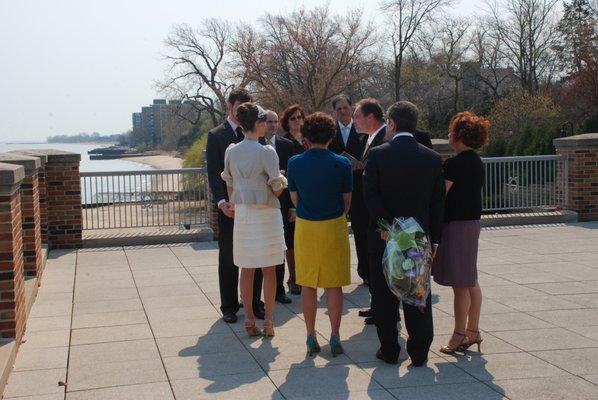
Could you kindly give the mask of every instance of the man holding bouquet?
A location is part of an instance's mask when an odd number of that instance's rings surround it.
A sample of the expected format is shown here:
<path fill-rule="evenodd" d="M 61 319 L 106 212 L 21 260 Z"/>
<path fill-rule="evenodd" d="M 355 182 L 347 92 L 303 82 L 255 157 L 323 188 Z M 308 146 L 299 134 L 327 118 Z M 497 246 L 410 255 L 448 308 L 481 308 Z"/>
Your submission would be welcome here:
<path fill-rule="evenodd" d="M 374 309 L 374 317 L 381 346 L 377 353 L 378 358 L 390 364 L 398 363 L 400 348 L 397 328 L 399 300 L 390 290 L 382 269 L 382 261 L 388 233 L 377 229 L 380 223 L 392 224 L 395 218 L 414 218 L 430 238 L 434 251 L 440 241 L 443 219 L 443 205 L 445 193 L 441 157 L 433 151 L 418 143 L 413 135 L 416 131 L 418 110 L 414 104 L 404 101 L 398 101 L 387 110 L 387 131 L 392 133 L 392 140 L 369 151 L 363 179 L 366 204 L 371 217 L 368 232 L 368 241 L 369 251 L 375 254 L 375 264 L 370 264 L 370 281 L 373 303 L 377 305 Z M 429 349 L 433 339 L 433 327 L 431 294 L 427 296 L 425 308 L 407 304 L 403 305 L 405 322 L 409 337 L 407 341 L 407 351 L 414 366 L 423 366 L 427 360 Z"/>

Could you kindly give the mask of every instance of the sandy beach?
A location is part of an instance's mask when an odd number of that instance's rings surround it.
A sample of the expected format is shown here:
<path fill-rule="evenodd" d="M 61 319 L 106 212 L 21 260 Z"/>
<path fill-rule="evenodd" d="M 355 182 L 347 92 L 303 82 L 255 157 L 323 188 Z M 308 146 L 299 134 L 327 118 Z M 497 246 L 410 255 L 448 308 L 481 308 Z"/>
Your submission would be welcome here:
<path fill-rule="evenodd" d="M 167 155 L 156 155 L 154 156 L 149 156 L 131 157 L 123 158 L 123 160 L 136 162 L 144 164 L 152 167 L 156 169 L 175 169 L 182 168 L 183 164 L 183 159 Z"/>

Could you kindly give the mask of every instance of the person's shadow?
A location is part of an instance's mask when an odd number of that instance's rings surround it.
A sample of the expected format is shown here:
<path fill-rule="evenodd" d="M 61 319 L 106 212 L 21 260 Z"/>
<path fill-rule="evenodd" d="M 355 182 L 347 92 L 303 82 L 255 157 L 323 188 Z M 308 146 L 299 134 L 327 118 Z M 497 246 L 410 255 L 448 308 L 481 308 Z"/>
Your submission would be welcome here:
<path fill-rule="evenodd" d="M 308 356 L 304 361 L 291 365 L 286 376 L 283 384 L 279 386 L 279 391 L 286 398 L 290 398 L 294 396 L 304 398 L 319 396 L 337 400 L 344 400 L 349 399 L 349 390 L 347 382 L 349 375 L 349 366 L 341 364 L 332 364 L 320 367 L 314 368 L 314 364 Z M 326 376 L 325 379 L 321 378 L 325 372 Z M 326 371 L 321 370 L 326 367 Z"/>
<path fill-rule="evenodd" d="M 216 321 L 207 333 L 199 337 L 195 345 L 179 350 L 178 357 L 195 357 L 197 364 L 197 376 L 212 382 L 204 390 L 209 393 L 217 393 L 226 392 L 246 384 L 252 384 L 264 378 L 263 369 L 243 343 L 238 335 L 243 333 L 237 333 L 230 329 L 225 329 L 223 321 Z M 260 350 L 260 362 L 267 364 L 273 361 L 278 354 L 277 348 L 272 348 L 269 340 L 256 337 L 254 341 L 261 340 Z M 242 323 L 241 319 L 237 324 Z"/>

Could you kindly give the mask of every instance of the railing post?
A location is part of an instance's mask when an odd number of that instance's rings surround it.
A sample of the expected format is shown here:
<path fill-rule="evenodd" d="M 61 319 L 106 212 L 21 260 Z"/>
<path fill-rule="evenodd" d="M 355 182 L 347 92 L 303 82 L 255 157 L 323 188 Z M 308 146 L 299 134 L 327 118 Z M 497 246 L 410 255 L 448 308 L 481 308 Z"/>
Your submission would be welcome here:
<path fill-rule="evenodd" d="M 568 186 L 565 190 L 567 207 L 571 210 L 577 212 L 579 217 L 579 221 L 593 221 L 598 220 L 598 133 L 589 133 L 570 137 L 558 138 L 553 141 L 557 154 L 564 156 L 565 158 L 563 175 Z"/>
<path fill-rule="evenodd" d="M 51 249 L 65 249 L 80 248 L 82 244 L 82 220 L 81 187 L 79 168 L 81 154 L 51 149 L 36 150 L 36 152 L 47 155 L 47 161 L 45 171 L 48 211 L 48 240 Z"/>
<path fill-rule="evenodd" d="M 441 156 L 443 161 L 455 155 L 456 154 L 454 150 L 448 143 L 448 139 L 432 139 L 433 147 L 434 151 L 435 151 Z"/>
<path fill-rule="evenodd" d="M 0 162 L 24 166 L 25 177 L 21 185 L 21 199 L 22 229 L 24 264 L 24 273 L 26 277 L 34 277 L 41 278 L 43 266 L 40 217 L 39 196 L 38 171 L 41 165 L 40 159 L 36 157 L 22 155 L 11 153 L 0 153 Z"/>
<path fill-rule="evenodd" d="M 25 175 L 25 170 L 23 166 L 12 164 L 0 163 L 0 306 L 0 338 L 14 338 L 18 346 L 25 330 L 26 318 L 26 312 L 24 282 L 24 271 L 22 225 L 20 187 Z"/>

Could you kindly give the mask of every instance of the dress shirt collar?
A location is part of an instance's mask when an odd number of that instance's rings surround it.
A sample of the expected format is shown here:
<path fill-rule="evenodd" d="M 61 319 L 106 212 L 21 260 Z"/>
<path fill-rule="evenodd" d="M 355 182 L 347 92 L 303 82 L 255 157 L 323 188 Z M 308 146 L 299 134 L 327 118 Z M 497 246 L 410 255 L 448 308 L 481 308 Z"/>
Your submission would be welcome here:
<path fill-rule="evenodd" d="M 231 120 L 230 116 L 227 116 L 227 121 L 230 125 L 235 133 L 236 135 L 236 129 L 240 126 Z"/>
<path fill-rule="evenodd" d="M 402 136 L 414 138 L 413 134 L 408 132 L 398 132 L 393 136 L 393 140 L 398 137 L 404 137 Z"/>
<path fill-rule="evenodd" d="M 343 125 L 343 124 L 339 119 L 338 123 L 341 130 L 348 130 L 350 132 L 351 129 L 353 124 L 353 119 L 351 119 L 348 125 Z"/>
<path fill-rule="evenodd" d="M 271 138 L 269 140 L 273 148 L 276 149 L 276 134 L 273 134 Z"/>
<path fill-rule="evenodd" d="M 382 124 L 376 131 L 376 132 L 369 136 L 367 141 L 367 145 L 370 146 L 372 142 L 373 142 L 375 138 L 382 129 L 386 128 L 386 124 Z"/>

